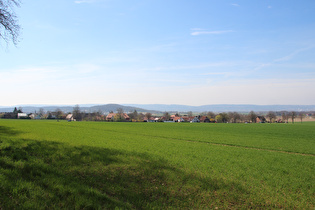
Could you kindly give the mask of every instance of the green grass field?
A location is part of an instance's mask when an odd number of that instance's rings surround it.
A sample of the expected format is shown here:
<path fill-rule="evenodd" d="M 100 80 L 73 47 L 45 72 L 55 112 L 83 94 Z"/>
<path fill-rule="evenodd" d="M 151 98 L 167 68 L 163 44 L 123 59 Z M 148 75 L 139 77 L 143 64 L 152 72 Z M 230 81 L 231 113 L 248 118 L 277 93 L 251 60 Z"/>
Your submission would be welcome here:
<path fill-rule="evenodd" d="M 315 197 L 315 122 L 288 124 L 202 124 L 180 123 L 128 123 L 41 121 L 19 120 L 0 120 L 0 209 L 24 208 L 31 209 L 73 208 L 80 209 L 110 208 L 135 209 L 159 209 L 170 208 L 183 209 L 231 208 L 235 209 L 244 208 L 266 209 L 264 208 L 314 209 Z"/>

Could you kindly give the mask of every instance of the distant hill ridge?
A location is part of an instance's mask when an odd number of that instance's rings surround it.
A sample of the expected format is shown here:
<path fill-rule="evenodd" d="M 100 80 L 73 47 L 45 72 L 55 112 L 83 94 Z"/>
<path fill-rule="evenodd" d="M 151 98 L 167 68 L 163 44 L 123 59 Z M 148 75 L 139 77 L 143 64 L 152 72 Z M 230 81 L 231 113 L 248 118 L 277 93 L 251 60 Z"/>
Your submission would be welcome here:
<path fill-rule="evenodd" d="M 227 105 L 229 104 L 215 105 L 192 106 L 184 105 L 179 105 L 171 104 L 173 105 L 161 104 L 126 104 L 122 105 L 118 104 L 90 105 L 84 104 L 83 106 L 79 105 L 81 111 L 87 112 L 93 112 L 100 111 L 104 113 L 107 113 L 112 111 L 115 112 L 119 109 L 123 109 L 124 112 L 132 112 L 135 110 L 138 112 L 142 112 L 161 113 L 166 111 L 169 112 L 186 112 L 190 111 L 195 112 L 202 112 L 206 111 L 219 112 L 227 112 L 231 111 L 242 112 L 257 111 L 255 112 L 280 111 L 315 111 L 315 105 L 245 105 Z M 59 105 L 18 105 L 16 106 L 9 106 L 11 107 L 0 106 L 0 112 L 9 112 L 13 111 L 14 107 L 22 107 L 23 112 L 30 113 L 38 112 L 41 108 L 45 111 L 55 111 L 57 108 L 67 113 L 73 111 L 74 106 L 72 105 L 67 106 L 63 105 L 57 106 Z"/>
<path fill-rule="evenodd" d="M 158 111 L 145 109 L 131 106 L 127 106 L 116 104 L 108 104 L 104 105 L 94 105 L 88 106 L 90 105 L 85 105 L 83 106 L 79 105 L 81 111 L 89 113 L 91 112 L 95 112 L 100 111 L 104 113 L 107 113 L 112 111 L 115 112 L 119 109 L 123 109 L 124 112 L 132 112 L 135 110 L 138 112 L 149 112 L 156 113 L 160 111 Z M 15 107 L 19 108 L 20 107 L 21 107 L 23 112 L 30 113 L 38 112 L 42 108 L 45 112 L 50 111 L 50 112 L 55 111 L 59 109 L 65 113 L 72 112 L 75 106 L 68 106 L 60 105 L 62 106 L 54 105 L 47 105 L 43 106 L 37 105 L 16 105 L 18 106 L 7 107 L 0 107 L 0 112 L 12 112 L 14 108 Z"/>
<path fill-rule="evenodd" d="M 315 111 L 315 105 L 252 105 L 246 104 L 242 105 L 226 104 L 208 105 L 196 106 L 180 105 L 150 104 L 127 104 L 125 105 L 132 106 L 136 106 L 145 109 L 157 110 L 162 111 L 172 111 L 185 112 L 189 111 L 198 112 L 210 111 L 217 112 L 224 112 L 235 111 L 239 112 L 260 111 L 264 112 L 267 111 Z"/>

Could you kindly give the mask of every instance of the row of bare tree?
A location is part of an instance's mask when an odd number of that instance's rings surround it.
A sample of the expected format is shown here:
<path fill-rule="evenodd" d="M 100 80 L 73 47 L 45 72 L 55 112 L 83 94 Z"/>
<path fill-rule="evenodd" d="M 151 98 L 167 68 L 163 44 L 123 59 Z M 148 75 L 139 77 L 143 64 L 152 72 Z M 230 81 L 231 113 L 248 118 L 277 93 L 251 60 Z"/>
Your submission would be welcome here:
<path fill-rule="evenodd" d="M 272 111 L 266 112 L 258 112 L 250 111 L 249 113 L 231 112 L 223 112 L 219 113 L 209 112 L 195 113 L 191 112 L 171 114 L 165 111 L 163 115 L 155 116 L 151 113 L 138 113 L 135 109 L 133 112 L 127 113 L 129 117 L 128 121 L 141 121 L 148 120 L 153 117 L 159 119 L 159 121 L 170 120 L 175 117 L 182 117 L 186 119 L 191 119 L 197 115 L 198 118 L 207 117 L 210 122 L 225 123 L 235 123 L 246 122 L 250 123 L 265 122 L 274 123 L 272 122 L 282 123 L 286 123 L 290 122 L 294 123 L 298 119 L 301 123 L 305 117 L 311 118 L 315 118 L 315 111 L 311 112 L 297 111 L 284 111 L 276 112 Z M 106 121 L 106 116 L 100 111 L 88 113 L 81 111 L 79 105 L 76 105 L 73 109 L 72 114 L 74 119 L 78 121 Z M 52 112 L 45 112 L 42 108 L 34 115 L 42 119 L 65 119 L 69 113 L 65 113 L 59 109 Z M 6 113 L 6 115 L 2 115 L 3 118 L 16 118 L 17 113 L 22 112 L 22 108 L 16 109 L 16 107 L 12 113 Z M 121 108 L 116 110 L 117 116 L 113 121 L 127 121 L 121 118 L 124 112 Z"/>
<path fill-rule="evenodd" d="M 221 122 L 225 123 L 228 122 L 232 123 L 243 122 L 248 122 L 255 123 L 259 121 L 260 122 L 271 122 L 269 123 L 275 122 L 282 123 L 280 122 L 287 123 L 288 123 L 290 118 L 292 123 L 294 123 L 294 122 L 297 117 L 300 119 L 301 123 L 306 116 L 307 115 L 311 115 L 315 118 L 315 112 L 306 113 L 306 112 L 287 111 L 283 111 L 279 112 L 270 111 L 266 113 L 250 111 L 249 113 L 245 114 L 237 112 L 226 112 L 220 113 L 216 115 L 212 112 L 208 112 L 206 116 L 210 118 L 214 118 L 217 122 Z"/>
<path fill-rule="evenodd" d="M 217 113 L 217 114 L 213 112 L 203 112 L 197 115 L 200 117 L 201 116 L 208 116 L 206 117 L 210 119 L 210 121 L 214 121 L 220 123 L 229 123 L 248 122 L 252 123 L 261 122 L 267 122 L 271 123 L 275 122 L 280 123 L 288 123 L 290 119 L 290 121 L 294 124 L 296 118 L 297 118 L 302 122 L 305 117 L 308 116 L 314 118 L 315 118 L 315 112 L 293 111 L 284 111 L 276 112 L 272 111 L 266 112 L 259 112 L 257 113 L 253 111 L 248 112 L 250 113 L 230 112 L 225 112 Z M 190 112 L 189 112 L 184 115 L 185 116 L 192 117 L 194 113 Z M 169 114 L 165 112 L 164 116 L 169 119 Z M 181 115 L 177 113 L 176 116 L 181 116 Z"/>
<path fill-rule="evenodd" d="M 306 116 L 315 118 L 315 112 L 307 112 L 299 111 L 301 112 L 293 111 L 286 111 L 276 112 L 272 111 L 266 112 L 258 112 L 250 111 L 249 113 L 231 112 L 223 112 L 219 113 L 209 112 L 203 112 L 198 114 L 197 117 L 205 116 L 212 121 L 219 123 L 240 123 L 245 122 L 252 123 L 263 122 L 275 123 L 273 122 L 282 123 L 288 123 L 289 121 L 293 123 L 298 119 L 301 123 Z M 105 121 L 106 117 L 101 111 L 94 112 L 90 113 L 81 112 L 79 106 L 74 107 L 72 114 L 74 118 L 79 121 L 85 120 L 86 121 Z M 163 116 L 154 116 L 151 112 L 143 113 L 139 113 L 135 110 L 128 114 L 130 121 L 142 121 L 145 119 L 149 119 L 153 117 L 163 118 L 165 120 L 171 120 L 171 114 L 167 112 L 164 113 Z M 65 119 L 66 116 L 67 115 L 58 109 L 54 112 L 49 112 L 45 114 L 49 120 L 49 116 L 53 116 L 57 119 Z M 175 113 L 174 115 L 178 117 L 184 116 L 191 117 L 195 116 L 192 112 L 188 112 L 183 114 Z M 124 110 L 120 109 L 117 109 L 118 116 L 122 116 Z M 115 121 L 124 121 L 124 119 L 116 119 L 115 117 Z"/>

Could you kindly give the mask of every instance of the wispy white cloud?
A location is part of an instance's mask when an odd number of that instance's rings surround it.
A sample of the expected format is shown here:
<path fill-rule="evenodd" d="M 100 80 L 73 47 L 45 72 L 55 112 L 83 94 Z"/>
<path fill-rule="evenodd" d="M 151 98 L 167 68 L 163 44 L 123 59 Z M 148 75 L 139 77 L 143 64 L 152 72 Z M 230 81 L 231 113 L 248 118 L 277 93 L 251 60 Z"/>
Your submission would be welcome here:
<path fill-rule="evenodd" d="M 211 72 L 209 73 L 205 73 L 201 75 L 228 75 L 231 73 L 225 72 Z"/>
<path fill-rule="evenodd" d="M 235 32 L 232 30 L 225 30 L 211 31 L 199 28 L 194 28 L 190 30 L 192 31 L 191 34 L 192 36 L 205 35 L 209 35 L 213 34 L 215 35 L 228 33 Z"/>
<path fill-rule="evenodd" d="M 96 0 L 77 0 L 73 2 L 77 4 L 88 3 L 93 3 L 98 1 Z"/>
<path fill-rule="evenodd" d="M 159 66 L 152 68 L 145 68 L 141 70 L 144 71 L 166 71 L 168 72 L 172 70 L 173 71 L 191 70 L 202 69 L 216 69 L 222 67 L 233 67 L 241 65 L 241 63 L 233 62 L 215 62 L 211 63 L 202 63 L 190 65 L 185 65 L 163 66 Z"/>
<path fill-rule="evenodd" d="M 256 67 L 255 67 L 253 71 L 255 72 L 260 70 L 264 68 L 272 65 L 274 63 L 264 63 L 260 64 Z"/>
<path fill-rule="evenodd" d="M 307 63 L 301 62 L 303 63 L 285 63 L 277 64 L 278 67 L 285 68 L 291 68 L 306 69 L 315 69 L 315 63 Z M 313 74 L 315 75 L 315 71 Z"/>
<path fill-rule="evenodd" d="M 87 64 L 83 63 L 83 64 L 72 65 L 60 66 L 45 66 L 41 67 L 37 66 L 23 68 L 7 70 L 0 72 L 0 78 L 8 78 L 0 85 L 8 85 L 13 84 L 26 85 L 31 83 L 36 84 L 48 83 L 52 81 L 60 81 L 71 77 L 72 78 L 79 79 L 89 77 L 93 73 L 97 72 L 100 68 L 99 66 L 92 64 Z"/>
<path fill-rule="evenodd" d="M 237 7 L 241 6 L 240 5 L 235 3 L 233 3 L 230 5 Z"/>
<path fill-rule="evenodd" d="M 286 56 L 279 58 L 274 60 L 274 62 L 278 62 L 291 60 L 292 58 L 302 52 L 315 48 L 315 46 L 310 46 L 308 47 L 299 49 Z"/>
<path fill-rule="evenodd" d="M 252 72 L 255 72 L 260 70 L 266 67 L 268 67 L 273 66 L 282 62 L 289 61 L 295 57 L 297 55 L 302 52 L 315 48 L 315 46 L 311 46 L 313 45 L 307 47 L 299 49 L 298 49 L 291 53 L 287 55 L 280 58 L 275 59 L 270 62 L 259 64 L 254 68 Z M 305 64 L 295 64 L 298 65 L 298 68 L 310 68 L 308 67 L 313 66 L 309 64 L 307 67 Z M 290 65 L 292 66 L 291 63 Z"/>
<path fill-rule="evenodd" d="M 86 3 L 90 3 L 94 1 L 92 0 L 77 0 L 79 1 L 75 1 L 73 2 L 77 4 Z"/>

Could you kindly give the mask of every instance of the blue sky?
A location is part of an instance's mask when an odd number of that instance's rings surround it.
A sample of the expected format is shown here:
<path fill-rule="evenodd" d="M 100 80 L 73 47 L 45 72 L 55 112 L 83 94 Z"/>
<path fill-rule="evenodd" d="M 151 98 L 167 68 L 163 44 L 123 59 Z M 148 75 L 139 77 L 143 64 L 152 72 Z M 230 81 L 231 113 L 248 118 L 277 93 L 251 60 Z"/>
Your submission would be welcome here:
<path fill-rule="evenodd" d="M 315 104 L 315 1 L 309 0 L 301 2 L 290 0 L 239 0 L 235 1 L 223 0 L 105 0 L 29 0 L 23 2 L 20 8 L 16 10 L 22 30 L 20 42 L 17 47 L 1 42 L 0 57 L 0 87 L 1 93 L 0 106 L 23 104 L 103 104 L 111 103 L 132 104 L 175 104 L 194 105 L 217 104 L 294 104 L 308 105 Z"/>

